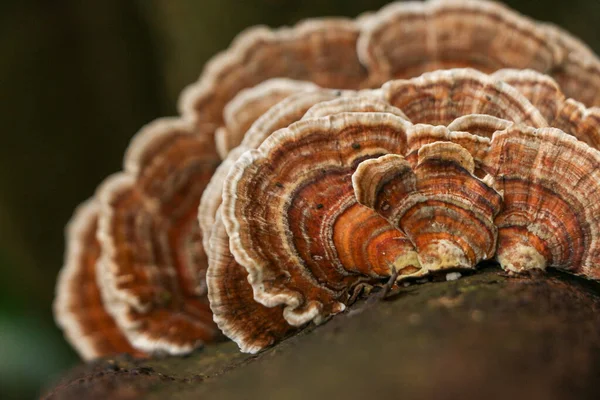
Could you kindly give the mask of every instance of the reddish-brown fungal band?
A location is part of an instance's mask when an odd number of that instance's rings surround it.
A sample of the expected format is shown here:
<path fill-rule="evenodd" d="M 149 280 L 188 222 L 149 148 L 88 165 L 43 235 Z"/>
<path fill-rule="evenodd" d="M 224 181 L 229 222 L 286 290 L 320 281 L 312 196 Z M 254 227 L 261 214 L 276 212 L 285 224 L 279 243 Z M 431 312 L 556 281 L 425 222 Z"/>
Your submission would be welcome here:
<path fill-rule="evenodd" d="M 396 272 L 398 280 L 448 268 L 474 268 L 479 261 L 495 256 L 505 269 L 517 271 L 550 266 L 598 279 L 599 184 L 600 108 L 588 107 L 600 104 L 600 61 L 589 49 L 560 29 L 536 23 L 494 2 L 468 0 L 432 0 L 422 3 L 398 3 L 355 20 L 337 19 L 313 20 L 276 30 L 260 27 L 242 33 L 229 49 L 210 62 L 201 76 L 181 97 L 182 118 L 159 120 L 138 133 L 126 153 L 124 171 L 106 180 L 94 199 L 78 211 L 69 226 L 65 266 L 59 280 L 55 314 L 67 337 L 86 359 L 123 351 L 139 355 L 158 351 L 181 355 L 219 336 L 218 327 L 245 351 L 255 352 L 278 341 L 309 321 L 319 322 L 344 309 L 364 285 L 380 285 Z M 456 66 L 469 68 L 433 71 Z"/>
<path fill-rule="evenodd" d="M 125 161 L 126 171 L 109 178 L 99 189 L 98 197 L 101 205 L 98 237 L 103 251 L 100 266 L 103 270 L 101 283 L 110 297 L 106 305 L 134 346 L 149 352 L 160 351 L 183 353 L 214 339 L 218 332 L 213 322 L 206 296 L 205 274 L 207 263 L 197 222 L 197 208 L 202 193 L 218 163 L 214 148 L 207 137 L 192 135 L 190 123 L 175 118 L 156 121 L 142 130 L 130 145 Z"/>
<path fill-rule="evenodd" d="M 493 257 L 496 244 L 496 229 L 492 220 L 500 209 L 502 198 L 497 192 L 473 175 L 475 167 L 473 157 L 462 146 L 448 142 L 436 142 L 421 147 L 418 154 L 418 162 L 414 170 L 404 158 L 398 155 L 389 155 L 361 163 L 353 176 L 353 186 L 359 202 L 375 210 L 408 236 L 416 248 L 422 273 L 451 268 L 474 268 L 478 262 Z"/>
<path fill-rule="evenodd" d="M 494 221 L 499 230 L 497 257 L 503 268 L 515 271 L 520 271 L 537 268 L 555 267 L 596 279 L 600 278 L 600 245 L 599 241 L 600 203 L 597 199 L 600 189 L 600 152 L 558 130 L 549 128 L 536 130 L 522 127 L 516 127 L 494 134 L 489 154 L 485 161 L 484 169 L 495 178 L 495 188 L 504 193 L 503 208 Z"/>
<path fill-rule="evenodd" d="M 365 86 L 369 76 L 364 66 L 359 62 L 356 50 L 356 42 L 360 33 L 359 28 L 354 21 L 345 19 L 320 19 L 305 21 L 292 28 L 283 28 L 272 30 L 265 27 L 258 27 L 247 30 L 236 38 L 229 49 L 216 57 L 208 63 L 199 81 L 187 89 L 181 98 L 180 107 L 183 114 L 190 116 L 196 120 L 201 130 L 213 130 L 222 123 L 222 111 L 225 106 L 240 90 L 254 86 L 269 79 L 280 77 L 312 82 L 322 87 L 341 89 L 355 89 Z"/>
<path fill-rule="evenodd" d="M 219 212 L 217 212 L 216 221 L 211 235 L 210 266 L 207 272 L 207 280 L 209 291 L 208 295 L 215 322 L 226 336 L 235 341 L 243 352 L 254 353 L 273 344 L 295 330 L 283 318 L 283 308 L 280 306 L 269 308 L 253 300 L 253 290 L 247 279 L 248 274 L 246 270 L 236 262 L 229 249 L 229 240 Z"/>
<path fill-rule="evenodd" d="M 100 246 L 96 238 L 98 211 L 99 207 L 96 201 L 90 200 L 78 207 L 66 228 L 67 248 L 65 258 L 66 263 L 61 272 L 58 280 L 56 298 L 54 304 L 54 312 L 58 323 L 65 332 L 65 336 L 81 355 L 86 360 L 113 353 L 131 353 L 137 355 L 143 355 L 134 349 L 119 328 L 114 320 L 106 310 L 103 301 L 97 282 L 97 270 L 96 266 L 100 253 Z"/>
<path fill-rule="evenodd" d="M 472 114 L 482 114 L 536 127 L 547 126 L 547 122 L 536 108 L 522 95 L 515 89 L 499 80 L 472 69 L 454 69 L 449 70 L 430 72 L 409 80 L 397 80 L 386 83 L 383 88 L 384 96 L 389 103 L 402 110 L 412 123 L 425 123 L 433 125 L 447 125 L 459 117 Z"/>
<path fill-rule="evenodd" d="M 561 55 L 557 45 L 547 41 L 543 31 L 534 23 L 497 3 L 482 1 L 448 0 L 406 4 L 396 3 L 381 10 L 361 38 L 359 49 L 362 60 L 370 67 L 392 78 L 402 78 L 416 76 L 431 70 L 471 66 L 485 72 L 490 72 L 504 67 L 531 68 L 543 71 L 550 70 L 558 61 Z"/>
<path fill-rule="evenodd" d="M 304 120 L 276 133 L 267 139 L 259 149 L 245 153 L 234 166 L 227 179 L 224 190 L 223 217 L 230 238 L 231 250 L 235 257 L 249 272 L 249 282 L 253 285 L 255 299 L 267 306 L 286 305 L 284 316 L 290 324 L 298 326 L 312 320 L 319 321 L 344 309 L 344 300 L 348 298 L 350 289 L 359 282 L 382 275 L 366 266 L 343 265 L 334 238 L 340 236 L 336 229 L 355 231 L 372 218 L 368 213 L 358 220 L 353 208 L 358 207 L 352 191 L 351 176 L 359 161 L 389 153 L 403 153 L 406 143 L 405 132 L 407 124 L 404 119 L 385 113 L 343 113 L 328 117 Z M 410 246 L 399 232 L 396 241 L 379 241 L 379 235 L 387 235 L 387 224 L 383 224 L 364 239 L 364 243 L 377 242 L 390 247 L 386 258 L 390 266 L 397 261 L 398 248 L 402 248 L 401 254 Z M 364 277 L 355 273 L 357 268 L 367 271 Z M 369 255 L 356 259 L 369 260 Z"/>

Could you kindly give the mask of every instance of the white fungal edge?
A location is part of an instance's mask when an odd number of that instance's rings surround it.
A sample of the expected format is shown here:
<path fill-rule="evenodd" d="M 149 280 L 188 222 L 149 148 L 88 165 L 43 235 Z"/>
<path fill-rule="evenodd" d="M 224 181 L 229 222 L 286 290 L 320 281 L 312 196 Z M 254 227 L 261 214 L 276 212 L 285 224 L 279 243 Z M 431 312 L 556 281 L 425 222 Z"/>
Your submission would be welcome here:
<path fill-rule="evenodd" d="M 423 2 L 412 1 L 402 2 L 395 2 L 388 5 L 362 19 L 362 31 L 357 44 L 357 51 L 359 59 L 369 70 L 377 71 L 383 68 L 383 72 L 389 76 L 389 66 L 375 65 L 369 50 L 374 33 L 399 18 L 410 15 L 417 15 L 426 18 L 427 37 L 432 49 L 437 45 L 433 41 L 436 28 L 431 19 L 435 18 L 435 15 L 445 10 L 457 9 L 461 10 L 468 9 L 483 14 L 500 16 L 502 21 L 498 24 L 509 23 L 529 32 L 541 41 L 546 43 L 550 42 L 549 34 L 546 25 L 536 21 L 498 2 L 481 0 L 430 0 Z M 557 44 L 552 44 L 552 66 L 559 65 L 565 56 L 561 48 Z M 579 44 L 578 40 L 572 39 L 572 46 L 578 49 L 585 49 L 584 45 Z M 564 35 L 571 44 L 572 35 Z M 557 37 L 562 35 L 553 32 Z"/>
<path fill-rule="evenodd" d="M 390 96 L 396 91 L 404 85 L 408 85 L 420 87 L 442 82 L 455 82 L 461 80 L 476 80 L 483 88 L 488 87 L 493 87 L 521 104 L 526 115 L 530 116 L 533 126 L 537 128 L 549 126 L 547 122 L 538 109 L 533 106 L 529 100 L 516 89 L 503 81 L 492 76 L 483 73 L 471 68 L 454 68 L 456 69 L 438 70 L 424 73 L 418 77 L 407 79 L 393 80 L 386 83 L 382 86 L 382 91 L 384 99 L 389 102 Z M 467 115 L 476 114 L 478 110 L 471 110 Z M 523 121 L 516 121 L 516 123 L 523 123 Z"/>
<path fill-rule="evenodd" d="M 346 112 L 370 112 L 389 113 L 395 115 L 408 121 L 406 115 L 399 109 L 391 105 L 382 98 L 382 94 L 380 90 L 367 90 L 357 92 L 345 93 L 341 96 L 331 100 L 319 102 L 310 108 L 301 119 L 310 119 L 319 118 Z M 370 109 L 374 111 L 364 111 Z"/>
<path fill-rule="evenodd" d="M 556 108 L 556 118 L 560 115 L 564 108 L 574 107 L 576 111 L 582 115 L 580 121 L 584 121 L 591 117 L 600 120 L 600 107 L 588 107 L 583 103 L 572 98 L 568 98 L 564 93 L 557 82 L 551 77 L 535 70 L 527 69 L 521 70 L 508 68 L 506 69 L 501 69 L 491 74 L 490 77 L 505 82 L 509 85 L 526 83 L 533 84 L 541 83 L 541 84 L 553 87 L 555 94 L 553 101 Z M 568 131 L 568 135 L 576 136 L 578 140 L 588 143 L 594 147 L 600 145 L 600 128 L 595 130 L 596 135 L 592 137 L 580 137 Z M 548 121 L 551 127 L 554 121 Z"/>
<path fill-rule="evenodd" d="M 218 54 L 208 61 L 198 81 L 184 88 L 178 102 L 178 109 L 181 115 L 197 122 L 196 112 L 194 106 L 197 100 L 218 89 L 217 78 L 221 70 L 237 65 L 241 65 L 247 53 L 259 42 L 271 43 L 290 41 L 321 30 L 328 31 L 335 29 L 342 31 L 349 31 L 359 32 L 359 27 L 353 20 L 345 18 L 331 18 L 315 18 L 302 21 L 292 27 L 283 27 L 272 29 L 263 25 L 249 28 L 243 31 L 234 38 L 229 48 Z"/>
<path fill-rule="evenodd" d="M 97 238 L 101 246 L 101 255 L 97 265 L 97 280 L 106 310 L 114 319 L 125 336 L 136 349 L 149 353 L 165 351 L 169 354 L 185 354 L 202 345 L 201 340 L 191 344 L 177 345 L 161 339 L 157 340 L 151 339 L 139 330 L 140 322 L 129 319 L 128 313 L 132 309 L 140 313 L 148 312 L 149 306 L 141 303 L 138 298 L 127 291 L 118 289 L 118 283 L 117 272 L 119 267 L 114 260 L 116 249 L 110 233 L 114 210 L 111 204 L 113 199 L 134 186 L 140 172 L 140 163 L 144 154 L 156 142 L 173 134 L 194 136 L 192 129 L 192 123 L 188 120 L 176 117 L 167 117 L 158 119 L 144 126 L 132 139 L 124 157 L 124 171 L 109 176 L 98 188 L 96 194 L 100 207 Z M 150 209 L 159 207 L 158 203 L 146 198 L 146 206 Z M 201 136 L 197 140 L 204 140 Z"/>
<path fill-rule="evenodd" d="M 238 198 L 237 193 L 237 186 L 254 163 L 268 157 L 271 152 L 276 150 L 280 144 L 289 141 L 295 141 L 298 137 L 309 133 L 315 127 L 332 132 L 337 132 L 344 127 L 350 124 L 377 125 L 385 121 L 393 125 L 401 127 L 406 132 L 411 125 L 408 121 L 388 113 L 343 113 L 321 118 L 302 120 L 274 133 L 256 150 L 249 150 L 242 155 L 231 169 L 225 181 L 223 192 L 222 214 L 226 229 L 230 239 L 230 249 L 236 261 L 248 271 L 248 281 L 252 285 L 255 300 L 268 307 L 274 307 L 278 305 L 285 305 L 283 316 L 293 326 L 300 326 L 312 320 L 316 323 L 321 323 L 324 317 L 320 315 L 321 303 L 307 298 L 307 310 L 301 313 L 295 310 L 302 304 L 303 294 L 288 289 L 278 293 L 266 290 L 263 284 L 264 278 L 262 271 L 263 267 L 261 260 L 256 260 L 252 258 L 243 246 L 240 234 L 242 228 L 235 214 Z M 345 305 L 339 301 L 337 305 L 341 311 L 345 310 Z M 287 254 L 293 254 L 290 248 Z M 284 246 L 288 246 L 288 242 L 284 242 Z"/>
<path fill-rule="evenodd" d="M 515 141 L 524 144 L 532 137 L 543 137 L 548 139 L 540 142 L 550 143 L 556 145 L 561 142 L 570 142 L 574 149 L 578 150 L 596 160 L 598 165 L 600 165 L 600 151 L 592 147 L 559 129 L 550 127 L 538 128 L 534 128 L 520 125 L 522 126 L 514 126 L 502 131 L 498 131 L 493 134 L 488 155 L 484 161 L 486 168 L 495 181 L 498 178 L 496 165 L 498 165 L 492 157 L 496 153 L 492 150 L 504 136 L 511 138 Z M 597 266 L 597 260 L 593 260 L 593 252 L 597 250 L 600 246 L 598 239 L 594 240 L 600 233 L 600 228 L 591 222 L 589 225 L 591 233 L 590 249 L 584 255 L 581 266 L 583 271 L 582 275 L 591 279 L 592 275 L 587 272 L 593 269 Z M 597 219 L 587 207 L 585 210 L 585 221 L 593 221 Z M 529 226 L 526 228 L 536 236 L 536 232 Z M 500 265 L 504 268 L 508 267 L 511 270 L 517 270 L 510 265 L 506 266 Z M 511 136 L 511 132 L 518 132 L 517 136 Z M 577 159 L 572 161 L 577 164 Z M 596 170 L 592 173 L 598 173 Z"/>
<path fill-rule="evenodd" d="M 213 226 L 211 237 L 211 243 L 209 257 L 209 266 L 207 270 L 207 275 L 208 299 L 212 309 L 213 304 L 221 302 L 216 300 L 222 297 L 221 291 L 217 289 L 216 281 L 218 277 L 212 275 L 212 271 L 220 262 L 223 254 L 217 250 L 216 240 L 216 231 L 219 227 L 219 223 L 222 223 L 221 212 L 221 206 L 216 210 L 215 219 L 217 221 Z M 264 348 L 264 347 L 248 343 L 244 340 L 242 336 L 238 333 L 239 329 L 235 329 L 228 319 L 222 317 L 220 314 L 213 312 L 213 320 L 217 325 L 223 334 L 236 343 L 241 352 L 255 354 Z"/>
<path fill-rule="evenodd" d="M 318 90 L 320 87 L 311 82 L 295 80 L 287 78 L 273 78 L 265 81 L 253 87 L 242 89 L 230 102 L 226 104 L 223 110 L 223 114 L 224 126 L 218 128 L 215 133 L 215 141 L 218 153 L 222 159 L 226 158 L 228 153 L 239 144 L 231 142 L 236 139 L 231 137 L 232 128 L 235 128 L 236 120 L 236 115 L 241 113 L 248 104 L 263 98 L 268 98 L 279 93 L 284 99 L 295 93 Z M 270 108 L 278 104 L 281 100 L 272 104 Z"/>
<path fill-rule="evenodd" d="M 328 99 L 335 98 L 338 92 L 340 96 L 351 95 L 352 91 L 339 91 L 319 88 L 315 85 L 315 89 L 303 90 L 289 96 L 276 104 L 256 120 L 246 133 L 240 145 L 230 151 L 227 156 L 217 168 L 210 180 L 202 195 L 198 212 L 198 219 L 203 237 L 203 245 L 208 255 L 210 247 L 210 239 L 217 209 L 222 204 L 222 194 L 224 182 L 232 166 L 245 151 L 257 148 L 275 130 L 271 129 L 274 121 L 277 121 L 299 107 L 305 107 L 306 103 L 317 104 Z"/>
<path fill-rule="evenodd" d="M 65 254 L 65 263 L 59 272 L 55 292 L 55 299 L 53 303 L 53 311 L 57 323 L 64 332 L 66 338 L 84 360 L 90 360 L 101 355 L 85 335 L 77 318 L 69 309 L 72 291 L 79 289 L 71 287 L 73 277 L 81 267 L 80 259 L 85 250 L 84 244 L 81 239 L 98 214 L 98 204 L 92 197 L 79 205 L 74 212 L 73 216 L 67 224 L 65 230 L 66 249 Z"/>

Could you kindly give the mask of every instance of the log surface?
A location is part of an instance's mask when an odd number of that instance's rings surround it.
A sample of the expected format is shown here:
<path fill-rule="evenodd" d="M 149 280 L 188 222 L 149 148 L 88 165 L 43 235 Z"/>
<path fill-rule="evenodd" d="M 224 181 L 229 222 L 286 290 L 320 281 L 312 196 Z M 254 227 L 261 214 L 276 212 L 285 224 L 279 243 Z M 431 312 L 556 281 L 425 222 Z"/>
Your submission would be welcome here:
<path fill-rule="evenodd" d="M 400 398 L 405 399 L 599 399 L 600 391 L 596 382 L 600 374 L 600 285 L 557 273 L 534 277 L 509 277 L 494 268 L 487 269 L 452 282 L 432 282 L 408 286 L 386 300 L 361 302 L 319 327 L 307 329 L 272 348 L 257 355 L 241 354 L 234 343 L 228 342 L 209 347 L 186 357 L 159 357 L 149 360 L 134 360 L 125 356 L 102 360 L 75 368 L 43 395 L 48 399 L 163 399 L 230 399 L 253 398 L 310 399 L 320 398 L 377 399 Z"/>

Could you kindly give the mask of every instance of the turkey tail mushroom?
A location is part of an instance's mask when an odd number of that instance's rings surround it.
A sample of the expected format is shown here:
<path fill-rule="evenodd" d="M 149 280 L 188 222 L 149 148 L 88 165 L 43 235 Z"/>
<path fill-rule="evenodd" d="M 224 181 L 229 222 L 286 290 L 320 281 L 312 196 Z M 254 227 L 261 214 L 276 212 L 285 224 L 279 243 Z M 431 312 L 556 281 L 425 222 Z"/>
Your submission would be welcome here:
<path fill-rule="evenodd" d="M 527 99 L 511 86 L 499 80 L 472 69 L 451 69 L 425 73 L 419 77 L 407 80 L 390 81 L 383 86 L 383 96 L 389 103 L 403 111 L 411 122 L 435 125 L 448 125 L 458 117 L 474 114 L 483 114 L 536 127 L 545 127 L 547 123 L 540 113 Z"/>
<path fill-rule="evenodd" d="M 239 145 L 242 141 L 247 131 L 257 119 L 273 106 L 292 94 L 304 91 L 317 90 L 318 86 L 309 82 L 296 81 L 289 79 L 278 78 L 268 80 L 253 87 L 242 90 L 225 106 L 223 112 L 224 126 L 219 128 L 215 134 L 215 140 L 218 152 L 222 159 L 226 158 L 229 151 Z"/>
<path fill-rule="evenodd" d="M 97 273 L 97 263 L 101 253 L 100 245 L 96 238 L 99 206 L 96 200 L 90 199 L 77 208 L 66 229 L 66 235 L 67 248 L 65 258 L 66 263 L 59 275 L 53 307 L 56 320 L 71 344 L 85 360 L 94 359 L 107 354 L 128 353 L 138 356 L 145 354 L 134 349 L 112 317 L 105 309 L 104 300 L 98 284 Z"/>
<path fill-rule="evenodd" d="M 189 86 L 180 97 L 181 118 L 157 120 L 137 133 L 127 151 L 123 170 L 104 181 L 93 198 L 77 211 L 68 227 L 65 263 L 58 282 L 54 312 L 67 337 L 85 359 L 126 351 L 141 356 L 157 352 L 183 354 L 220 337 L 219 328 L 245 351 L 253 353 L 276 342 L 310 322 L 319 323 L 344 310 L 364 286 L 425 275 L 431 271 L 458 268 L 473 269 L 481 261 L 495 256 L 505 270 L 517 271 L 553 267 L 598 280 L 598 233 L 600 178 L 600 60 L 587 47 L 561 29 L 535 22 L 495 2 L 467 0 L 431 0 L 397 3 L 356 19 L 317 19 L 278 29 L 259 27 L 241 33 L 228 49 L 209 62 L 197 82 Z"/>
<path fill-rule="evenodd" d="M 599 280 L 600 242 L 598 238 L 600 222 L 600 203 L 597 199 L 600 189 L 600 152 L 592 148 L 559 130 L 550 128 L 536 129 L 521 127 L 514 127 L 497 133 L 493 137 L 484 168 L 494 179 L 494 188 L 504 193 L 503 209 L 496 217 L 495 222 L 499 231 L 497 258 L 503 268 L 516 272 L 554 267 Z"/>
<path fill-rule="evenodd" d="M 208 296 L 215 323 L 226 336 L 237 343 L 242 352 L 255 353 L 275 343 L 296 330 L 286 322 L 283 316 L 283 308 L 279 306 L 268 308 L 254 300 L 252 287 L 248 281 L 248 272 L 236 262 L 229 249 L 229 238 L 218 209 L 210 240 L 211 244 L 209 253 L 210 265 L 207 271 Z"/>
<path fill-rule="evenodd" d="M 390 155 L 364 161 L 358 167 L 352 178 L 354 189 L 358 202 L 373 209 L 406 235 L 415 246 L 421 268 L 420 274 L 447 269 L 474 269 L 479 262 L 493 257 L 496 245 L 496 228 L 493 221 L 502 204 L 502 197 L 484 181 L 474 176 L 475 163 L 470 153 L 459 145 L 448 142 L 437 142 L 421 147 L 418 153 L 418 163 L 413 169 L 408 161 L 399 155 Z"/>
<path fill-rule="evenodd" d="M 403 119 L 388 113 L 343 113 L 327 117 L 300 121 L 270 136 L 259 149 L 244 153 L 228 175 L 223 192 L 223 218 L 230 240 L 230 248 L 237 262 L 247 269 L 256 300 L 269 307 L 285 304 L 284 317 L 291 325 L 299 326 L 312 320 L 319 322 L 343 310 L 351 288 L 361 282 L 391 274 L 391 266 L 414 250 L 405 237 L 371 212 L 360 212 L 351 186 L 351 175 L 360 161 L 389 153 L 401 153 L 405 150 L 407 122 Z M 355 246 L 354 251 L 377 250 L 381 252 L 375 265 L 345 265 L 338 255 L 345 253 L 335 246 L 348 244 L 343 233 L 359 231 L 366 224 L 376 227 L 364 241 L 362 246 Z M 368 255 L 356 255 L 352 261 L 369 261 L 372 257 Z M 355 272 L 367 272 L 361 276 Z M 388 247 L 389 251 L 380 251 Z"/>
<path fill-rule="evenodd" d="M 312 82 L 321 87 L 341 89 L 357 89 L 368 85 L 369 73 L 357 58 L 356 45 L 360 32 L 358 24 L 348 19 L 331 19 L 306 20 L 291 28 L 270 29 L 266 27 L 255 27 L 243 32 L 234 40 L 229 49 L 213 58 L 206 66 L 199 80 L 184 90 L 180 99 L 179 107 L 182 114 L 196 122 L 199 132 L 207 132 L 211 134 L 223 123 L 222 109 L 242 90 L 253 87 L 272 78 L 284 78 Z"/>

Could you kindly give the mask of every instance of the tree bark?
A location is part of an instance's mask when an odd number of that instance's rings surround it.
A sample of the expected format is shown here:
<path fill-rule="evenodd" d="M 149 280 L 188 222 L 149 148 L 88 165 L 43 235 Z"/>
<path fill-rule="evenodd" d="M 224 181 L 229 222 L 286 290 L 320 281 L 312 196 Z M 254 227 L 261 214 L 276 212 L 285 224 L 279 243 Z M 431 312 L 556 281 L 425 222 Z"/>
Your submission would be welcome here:
<path fill-rule="evenodd" d="M 162 357 L 146 360 L 134 360 L 125 356 L 102 360 L 76 368 L 42 397 L 49 399 L 122 399 L 147 398 L 208 399 L 272 398 L 283 399 L 339 398 L 466 399 L 600 399 L 597 380 L 600 375 L 600 285 L 557 273 L 534 277 L 508 277 L 496 268 L 487 268 L 473 275 L 449 282 L 433 282 L 412 285 L 381 301 L 359 302 L 343 314 L 316 328 L 310 327 L 272 348 L 257 355 L 241 354 L 234 343 L 228 342 L 208 347 L 187 357 Z"/>

